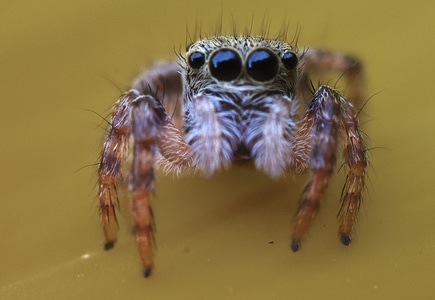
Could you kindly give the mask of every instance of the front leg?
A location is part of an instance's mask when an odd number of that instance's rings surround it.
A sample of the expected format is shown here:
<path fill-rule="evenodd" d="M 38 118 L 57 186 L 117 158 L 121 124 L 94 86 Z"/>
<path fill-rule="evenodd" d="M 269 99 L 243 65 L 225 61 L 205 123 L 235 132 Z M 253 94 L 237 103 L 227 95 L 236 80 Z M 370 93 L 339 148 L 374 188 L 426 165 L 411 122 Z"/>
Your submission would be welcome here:
<path fill-rule="evenodd" d="M 297 251 L 300 246 L 300 241 L 307 230 L 320 204 L 320 200 L 326 189 L 335 165 L 338 140 L 338 132 L 340 128 L 340 102 L 338 93 L 329 87 L 321 86 L 315 94 L 309 106 L 301 126 L 306 131 L 298 131 L 304 134 L 303 140 L 296 137 L 295 142 L 299 141 L 304 145 L 308 145 L 309 155 L 309 166 L 311 170 L 311 176 L 303 194 L 292 237 L 291 247 L 293 251 Z"/>
<path fill-rule="evenodd" d="M 191 163 L 190 158 L 189 147 L 185 142 L 181 133 L 174 125 L 171 120 L 161 102 L 151 95 L 143 95 L 138 97 L 132 102 L 131 115 L 131 135 L 133 139 L 133 156 L 130 174 L 130 188 L 133 194 L 132 210 L 133 220 L 139 254 L 143 265 L 143 275 L 146 277 L 150 276 L 153 266 L 154 230 L 154 224 L 153 215 L 150 203 L 150 194 L 152 190 L 155 177 L 155 168 L 157 161 L 169 170 L 176 171 L 181 171 L 189 168 Z M 158 152 L 160 156 L 158 160 L 157 156 Z"/>
<path fill-rule="evenodd" d="M 293 152 L 295 153 L 294 162 L 295 168 L 303 169 L 308 163 L 311 170 L 311 176 L 303 194 L 292 237 L 291 247 L 294 252 L 299 249 L 301 239 L 306 232 L 319 206 L 321 197 L 323 196 L 336 163 L 336 155 L 339 143 L 340 132 L 344 139 L 344 154 L 346 162 L 350 168 L 343 191 L 343 201 L 341 215 L 340 240 L 346 245 L 350 243 L 350 232 L 355 221 L 357 211 L 360 201 L 363 187 L 366 166 L 365 149 L 351 104 L 335 90 L 326 86 L 321 86 L 315 94 L 296 134 Z"/>
<path fill-rule="evenodd" d="M 146 278 L 151 274 L 153 264 L 153 216 L 150 201 L 150 194 L 154 180 L 154 168 L 156 160 L 157 146 L 157 142 L 167 116 L 162 104 L 153 97 L 148 95 L 137 97 L 132 103 L 131 124 L 131 132 L 133 140 L 133 158 L 131 168 L 130 188 L 133 193 L 132 212 L 134 225 L 139 253 L 143 266 L 143 273 Z"/>
<path fill-rule="evenodd" d="M 150 193 L 153 185 L 155 164 L 163 167 L 165 171 L 182 172 L 191 168 L 191 161 L 190 146 L 185 142 L 183 134 L 175 124 L 177 118 L 177 106 L 182 92 L 181 87 L 181 78 L 178 65 L 170 62 L 158 64 L 140 76 L 133 89 L 121 96 L 115 105 L 110 123 L 109 132 L 105 140 L 98 171 L 99 181 L 99 197 L 105 240 L 104 249 L 112 249 L 116 240 L 117 225 L 115 211 L 115 207 L 117 203 L 117 178 L 121 176 L 121 168 L 127 152 L 132 152 L 132 164 L 130 174 L 130 189 L 133 194 L 132 213 L 139 251 L 143 266 L 143 273 L 147 278 L 151 273 L 153 262 L 153 218 L 150 203 Z M 131 140 L 132 142 L 132 151 L 126 151 Z"/>

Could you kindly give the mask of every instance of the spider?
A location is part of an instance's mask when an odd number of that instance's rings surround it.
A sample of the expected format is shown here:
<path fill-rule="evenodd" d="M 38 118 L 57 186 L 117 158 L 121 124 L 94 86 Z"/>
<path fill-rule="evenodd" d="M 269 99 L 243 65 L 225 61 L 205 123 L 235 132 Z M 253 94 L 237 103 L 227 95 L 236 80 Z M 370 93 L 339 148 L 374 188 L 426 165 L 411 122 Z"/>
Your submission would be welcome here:
<path fill-rule="evenodd" d="M 347 79 L 349 96 L 357 102 L 361 97 L 362 67 L 358 60 L 348 56 L 320 49 L 306 49 L 300 52 L 284 41 L 255 36 L 217 36 L 203 39 L 191 44 L 177 62 L 161 62 L 142 73 L 127 92 L 120 96 L 114 107 L 108 134 L 105 139 L 98 172 L 99 199 L 106 250 L 111 249 L 116 241 L 117 224 L 115 210 L 117 199 L 117 180 L 121 175 L 121 168 L 126 156 L 131 155 L 131 167 L 129 173 L 129 188 L 132 194 L 132 214 L 138 249 L 145 277 L 150 276 L 153 269 L 154 239 L 152 210 L 149 202 L 155 178 L 155 168 L 160 167 L 167 172 L 199 171 L 208 177 L 219 169 L 226 169 L 236 160 L 252 160 L 257 169 L 275 178 L 289 171 L 296 173 L 310 172 L 309 179 L 303 192 L 290 243 L 291 249 L 296 252 L 316 212 L 334 169 L 337 153 L 340 148 L 348 171 L 341 198 L 339 237 L 344 246 L 349 244 L 361 199 L 367 167 L 366 150 L 358 125 L 357 116 L 350 101 L 334 88 L 327 85 L 320 85 L 314 89 L 309 76 L 335 71 L 342 73 Z M 298 117 L 298 103 L 310 97 L 302 117 Z"/>

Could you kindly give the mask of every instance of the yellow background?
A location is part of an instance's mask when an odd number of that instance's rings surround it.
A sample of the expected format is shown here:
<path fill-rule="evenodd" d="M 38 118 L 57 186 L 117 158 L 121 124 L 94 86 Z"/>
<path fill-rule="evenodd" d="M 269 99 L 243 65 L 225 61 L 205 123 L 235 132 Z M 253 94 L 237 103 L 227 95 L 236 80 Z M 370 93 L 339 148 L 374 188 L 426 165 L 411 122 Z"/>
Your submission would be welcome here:
<path fill-rule="evenodd" d="M 0 2 L 0 172 L 0 299 L 263 299 L 429 299 L 435 290 L 434 145 L 434 120 L 435 98 L 433 92 L 435 50 L 434 1 L 428 1 L 247 1 L 62 1 L 7 1 Z M 142 278 L 134 238 L 129 231 L 127 208 L 120 212 L 119 242 L 112 251 L 104 252 L 97 206 L 95 165 L 105 130 L 101 118 L 90 111 L 106 115 L 119 94 L 126 89 L 141 69 L 155 60 L 171 58 L 186 45 L 186 27 L 193 34 L 198 27 L 204 35 L 212 34 L 222 18 L 224 31 L 232 33 L 232 21 L 241 32 L 253 22 L 254 33 L 258 33 L 264 18 L 269 23 L 271 36 L 288 24 L 289 38 L 300 28 L 299 46 L 320 46 L 355 54 L 365 62 L 367 97 L 373 96 L 361 115 L 368 145 L 372 148 L 367 191 L 352 244 L 346 248 L 338 242 L 336 216 L 339 206 L 338 199 L 345 174 L 342 170 L 335 175 L 316 220 L 303 242 L 301 251 L 295 254 L 288 249 L 292 223 L 305 177 L 288 176 L 284 180 L 272 181 L 245 164 L 233 167 L 230 171 L 217 174 L 210 180 L 195 178 L 174 179 L 159 173 L 154 208 L 156 214 L 158 247 L 155 272 L 149 280 Z"/>

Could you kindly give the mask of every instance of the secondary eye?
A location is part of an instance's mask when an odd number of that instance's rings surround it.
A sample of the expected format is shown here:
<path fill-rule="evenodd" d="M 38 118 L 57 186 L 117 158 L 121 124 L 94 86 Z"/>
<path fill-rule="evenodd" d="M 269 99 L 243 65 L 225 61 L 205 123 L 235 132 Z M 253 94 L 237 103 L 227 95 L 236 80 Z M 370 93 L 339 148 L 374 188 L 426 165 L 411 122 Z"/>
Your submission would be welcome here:
<path fill-rule="evenodd" d="M 278 72 L 278 59 L 276 55 L 271 51 L 267 49 L 258 49 L 250 53 L 247 59 L 246 64 L 247 72 L 252 79 L 262 82 L 271 80 L 275 77 Z"/>
<path fill-rule="evenodd" d="M 198 69 L 205 64 L 205 54 L 201 52 L 197 51 L 195 52 L 194 52 L 189 55 L 187 60 L 190 67 L 191 67 L 194 69 Z"/>
<path fill-rule="evenodd" d="M 240 75 L 242 68 L 242 64 L 241 59 L 237 52 L 231 49 L 220 49 L 213 53 L 210 58 L 209 65 L 210 72 L 213 77 L 219 80 L 224 81 L 230 81 L 236 79 Z"/>
<path fill-rule="evenodd" d="M 288 53 L 284 53 L 281 59 L 285 67 L 290 70 L 294 69 L 297 65 L 298 61 L 297 55 L 296 54 L 291 52 L 286 52 Z"/>

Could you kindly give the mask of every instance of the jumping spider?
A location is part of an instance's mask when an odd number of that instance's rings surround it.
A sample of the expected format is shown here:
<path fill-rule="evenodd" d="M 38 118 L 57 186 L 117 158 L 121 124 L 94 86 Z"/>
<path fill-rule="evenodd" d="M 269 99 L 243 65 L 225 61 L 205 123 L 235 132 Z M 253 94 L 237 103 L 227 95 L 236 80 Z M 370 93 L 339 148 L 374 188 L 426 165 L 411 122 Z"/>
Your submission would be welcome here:
<path fill-rule="evenodd" d="M 340 146 L 348 171 L 342 194 L 339 235 L 342 243 L 348 246 L 360 203 L 366 171 L 366 151 L 352 104 L 334 88 L 322 84 L 314 91 L 309 77 L 334 70 L 345 75 L 349 88 L 349 94 L 353 100 L 359 101 L 361 97 L 360 85 L 362 74 L 360 62 L 350 57 L 319 49 L 309 49 L 299 53 L 292 46 L 281 40 L 247 36 L 218 36 L 197 41 L 188 47 L 185 56 L 180 56 L 180 61 L 159 63 L 139 76 L 131 89 L 120 97 L 114 108 L 99 167 L 99 199 L 105 238 L 105 249 L 112 248 L 116 240 L 117 225 L 115 211 L 117 199 L 116 178 L 120 176 L 121 165 L 128 151 L 132 156 L 129 188 L 132 193 L 132 214 L 139 252 L 145 277 L 150 276 L 153 266 L 153 216 L 150 204 L 150 195 L 155 177 L 155 167 L 159 166 L 168 172 L 200 171 L 207 176 L 218 170 L 228 168 L 234 160 L 251 159 L 256 167 L 272 177 L 277 177 L 290 170 L 296 173 L 310 171 L 310 177 L 302 196 L 291 239 L 291 249 L 296 251 L 316 212 L 336 163 L 336 155 Z M 298 98 L 311 98 L 302 119 L 297 117 Z"/>

